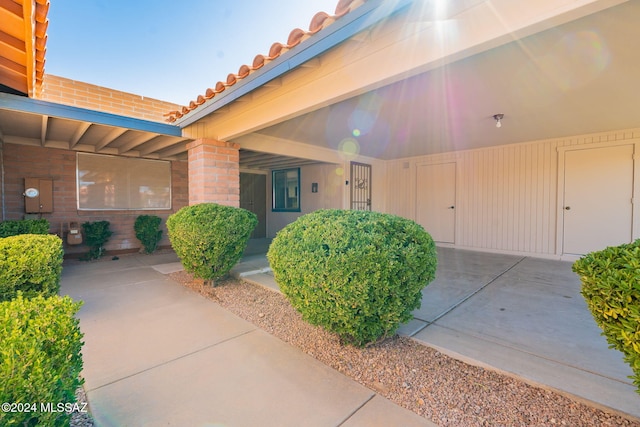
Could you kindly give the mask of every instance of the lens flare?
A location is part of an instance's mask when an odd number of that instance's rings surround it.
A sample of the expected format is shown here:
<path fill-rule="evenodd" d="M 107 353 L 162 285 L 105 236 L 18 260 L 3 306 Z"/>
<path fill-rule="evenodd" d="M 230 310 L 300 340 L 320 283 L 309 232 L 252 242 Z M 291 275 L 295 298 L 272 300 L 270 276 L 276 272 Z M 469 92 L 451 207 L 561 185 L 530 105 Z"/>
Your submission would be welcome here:
<path fill-rule="evenodd" d="M 611 61 L 611 53 L 598 33 L 591 31 L 581 31 L 568 34 L 559 40 L 541 61 L 541 67 L 553 82 L 561 89 L 567 91 L 587 84 L 599 76 L 606 68 Z"/>
<path fill-rule="evenodd" d="M 343 158 L 347 159 L 355 157 L 359 154 L 360 148 L 358 141 L 352 138 L 346 138 L 341 141 L 339 145 L 338 150 L 340 154 Z"/>

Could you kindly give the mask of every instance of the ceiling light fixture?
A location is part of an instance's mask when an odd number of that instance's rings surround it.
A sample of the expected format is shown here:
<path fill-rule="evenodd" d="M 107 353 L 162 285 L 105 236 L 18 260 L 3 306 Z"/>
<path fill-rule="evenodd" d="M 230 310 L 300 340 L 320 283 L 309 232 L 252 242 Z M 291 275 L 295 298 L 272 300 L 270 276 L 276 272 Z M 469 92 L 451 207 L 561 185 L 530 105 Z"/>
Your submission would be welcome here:
<path fill-rule="evenodd" d="M 492 116 L 496 121 L 496 126 L 497 128 L 501 128 L 502 126 L 501 120 L 504 118 L 504 114 L 496 114 Z"/>

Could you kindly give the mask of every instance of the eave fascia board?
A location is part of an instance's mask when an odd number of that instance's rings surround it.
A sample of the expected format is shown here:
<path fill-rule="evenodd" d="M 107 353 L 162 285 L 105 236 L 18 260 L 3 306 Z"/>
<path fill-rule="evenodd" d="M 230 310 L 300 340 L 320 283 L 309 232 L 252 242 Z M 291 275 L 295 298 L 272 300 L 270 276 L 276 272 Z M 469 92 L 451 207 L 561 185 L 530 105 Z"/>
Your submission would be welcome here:
<path fill-rule="evenodd" d="M 86 109 L 29 98 L 21 96 L 4 93 L 0 93 L 0 111 L 6 110 L 50 116 L 52 117 L 115 127 L 120 127 L 138 131 L 155 133 L 170 136 L 182 137 L 182 131 L 180 127 L 170 124 L 155 122 Z"/>
<path fill-rule="evenodd" d="M 194 110 L 176 121 L 179 127 L 184 128 L 224 107 L 245 95 L 257 89 L 338 45 L 348 40 L 356 34 L 409 6 L 415 0 L 398 0 L 394 2 L 387 0 L 370 0 L 345 16 L 311 37 L 300 45 L 285 53 L 268 64 L 263 69 L 250 75 L 226 91 L 217 95 L 201 107 Z"/>

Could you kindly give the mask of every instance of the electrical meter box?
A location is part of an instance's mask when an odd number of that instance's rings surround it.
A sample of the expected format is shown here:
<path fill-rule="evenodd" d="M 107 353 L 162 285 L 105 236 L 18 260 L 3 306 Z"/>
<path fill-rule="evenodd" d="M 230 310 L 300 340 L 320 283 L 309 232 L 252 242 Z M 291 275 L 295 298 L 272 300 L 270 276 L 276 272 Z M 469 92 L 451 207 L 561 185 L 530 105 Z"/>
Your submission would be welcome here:
<path fill-rule="evenodd" d="M 25 200 L 25 213 L 29 214 L 38 213 L 53 213 L 53 180 L 49 179 L 35 178 L 24 178 L 25 188 L 24 194 Z"/>

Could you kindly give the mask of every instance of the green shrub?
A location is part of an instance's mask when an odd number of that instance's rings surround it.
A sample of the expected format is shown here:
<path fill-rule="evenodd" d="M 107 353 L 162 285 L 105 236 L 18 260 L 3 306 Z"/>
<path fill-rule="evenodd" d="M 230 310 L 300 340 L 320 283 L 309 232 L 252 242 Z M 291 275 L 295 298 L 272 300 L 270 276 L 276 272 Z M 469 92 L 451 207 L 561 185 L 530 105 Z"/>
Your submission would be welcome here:
<path fill-rule="evenodd" d="M 46 298 L 39 296 L 29 300 L 19 295 L 15 300 L 0 303 L 0 402 L 37 404 L 35 412 L 14 412 L 0 411 L 0 426 L 69 426 L 70 415 L 64 412 L 47 411 L 40 407 L 40 403 L 75 403 L 75 390 L 83 383 L 79 377 L 82 367 L 81 347 L 83 343 L 78 320 L 74 317 L 82 303 L 74 302 L 68 297 L 57 296 Z"/>
<path fill-rule="evenodd" d="M 60 238 L 54 235 L 19 235 L 0 239 L 0 302 L 15 298 L 17 291 L 22 291 L 25 297 L 29 298 L 38 295 L 51 296 L 58 293 L 62 269 L 63 253 L 62 242 Z"/>
<path fill-rule="evenodd" d="M 136 218 L 134 225 L 134 229 L 136 237 L 143 245 L 145 252 L 149 254 L 155 251 L 162 236 L 162 232 L 159 228 L 161 221 L 160 217 L 153 215 L 141 215 Z"/>
<path fill-rule="evenodd" d="M 257 223 L 257 216 L 249 211 L 244 209 L 210 203 L 203 203 L 182 208 L 167 219 L 167 226 L 171 243 L 173 248 L 180 259 L 185 270 L 204 280 L 214 280 L 227 274 L 240 258 Z"/>
<path fill-rule="evenodd" d="M 50 226 L 48 219 L 28 219 L 26 220 L 12 220 L 0 222 L 0 238 L 23 234 L 48 234 Z"/>
<path fill-rule="evenodd" d="M 98 221 L 94 222 L 86 222 L 82 224 L 86 243 L 90 248 L 89 253 L 81 259 L 86 260 L 98 259 L 103 255 L 105 250 L 104 247 L 109 238 L 113 233 L 110 230 L 110 225 L 109 221 Z"/>
<path fill-rule="evenodd" d="M 412 311 L 420 307 L 423 289 L 434 279 L 437 262 L 435 245 L 431 237 L 421 226 L 410 220 L 387 214 L 364 211 L 320 210 L 299 218 L 279 232 L 270 247 L 267 256 L 278 284 L 283 293 L 308 322 L 321 326 L 337 334 L 343 342 L 361 346 L 394 333 L 400 324 L 412 319 Z"/>
<path fill-rule="evenodd" d="M 630 365 L 634 374 L 631 378 L 640 394 L 640 239 L 635 242 L 614 247 L 609 247 L 601 251 L 590 253 L 581 258 L 573 264 L 572 268 L 580 277 L 582 284 L 581 292 L 596 322 L 601 329 L 609 344 L 610 348 L 615 348 L 623 353 L 625 362 Z"/>

